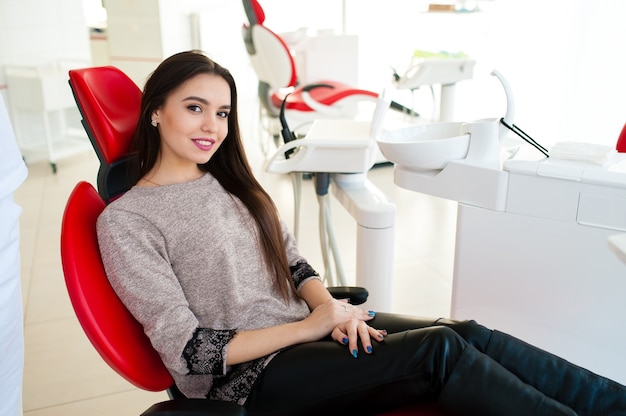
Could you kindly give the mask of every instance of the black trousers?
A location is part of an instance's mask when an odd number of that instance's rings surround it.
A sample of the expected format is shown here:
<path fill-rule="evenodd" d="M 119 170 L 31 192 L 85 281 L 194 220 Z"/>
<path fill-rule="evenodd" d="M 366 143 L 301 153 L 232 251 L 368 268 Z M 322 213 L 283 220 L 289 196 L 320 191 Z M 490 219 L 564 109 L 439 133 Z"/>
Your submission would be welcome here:
<path fill-rule="evenodd" d="M 500 333 L 485 328 L 472 321 L 456 321 L 444 319 L 429 319 L 391 314 L 378 313 L 371 326 L 389 331 L 384 342 L 374 342 L 372 355 L 360 350 L 357 358 L 352 357 L 346 347 L 330 339 L 295 346 L 282 352 L 270 362 L 249 396 L 246 407 L 250 415 L 316 415 L 332 413 L 373 415 L 412 403 L 437 399 L 450 414 L 459 415 L 613 415 L 626 415 L 626 388 L 568 363 L 560 358 Z M 494 357 L 488 356 L 492 340 L 494 345 Z M 503 367 L 497 360 L 506 362 L 510 368 Z M 519 355 L 533 359 L 516 360 Z M 561 390 L 557 385 L 567 379 Z M 551 398 L 544 394 L 549 389 Z"/>
<path fill-rule="evenodd" d="M 429 369 L 430 355 L 435 351 L 443 351 L 441 343 L 444 337 L 430 334 L 442 330 L 442 327 L 434 327 L 435 320 L 418 320 L 379 313 L 370 323 L 374 327 L 389 331 L 385 341 L 379 343 L 372 341 L 373 353 L 368 355 L 359 347 L 358 358 L 352 357 L 348 349 L 331 339 L 299 345 L 282 352 L 271 361 L 253 390 L 246 406 L 251 414 L 314 414 L 325 409 L 335 409 L 340 414 L 374 413 L 389 408 L 389 394 L 394 396 L 393 404 L 399 406 L 421 400 L 436 398 L 442 388 L 443 380 L 431 380 L 428 376 L 420 377 L 418 382 L 407 382 L 406 377 L 413 377 L 406 374 L 405 365 L 416 365 L 406 361 L 418 361 L 417 366 L 423 367 L 423 371 L 435 373 L 435 369 Z M 450 346 L 460 351 L 464 348 L 463 340 L 459 338 L 456 346 Z M 457 354 L 442 354 L 444 360 Z M 406 331 L 416 328 L 425 328 L 420 330 Z M 300 408 L 306 403 L 306 409 Z"/>

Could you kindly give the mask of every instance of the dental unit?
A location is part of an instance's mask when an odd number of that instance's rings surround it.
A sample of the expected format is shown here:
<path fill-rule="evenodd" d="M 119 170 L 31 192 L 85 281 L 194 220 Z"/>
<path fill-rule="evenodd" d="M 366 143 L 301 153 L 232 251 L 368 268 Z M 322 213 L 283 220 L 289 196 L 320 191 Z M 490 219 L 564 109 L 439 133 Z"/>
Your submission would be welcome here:
<path fill-rule="evenodd" d="M 393 276 L 394 231 L 396 211 L 396 205 L 367 178 L 367 172 L 374 165 L 378 152 L 375 140 L 381 131 L 385 114 L 391 103 L 380 94 L 371 121 L 344 119 L 316 119 L 304 138 L 295 139 L 282 116 L 284 143 L 267 162 L 266 171 L 273 173 L 313 173 L 315 181 L 320 213 L 320 239 L 325 266 L 325 282 L 331 285 L 347 285 L 343 272 L 330 218 L 330 188 L 333 195 L 357 223 L 356 266 L 356 286 L 367 288 L 369 294 L 366 307 L 378 311 L 391 311 L 391 284 L 380 276 Z M 335 261 L 336 275 L 331 272 L 332 257 Z"/>
<path fill-rule="evenodd" d="M 375 141 L 382 131 L 385 114 L 389 108 L 398 109 L 393 101 L 389 101 L 380 93 L 371 121 L 360 121 L 343 118 L 328 119 L 320 118 L 315 120 L 310 130 L 303 138 L 296 140 L 296 136 L 287 125 L 285 114 L 285 96 L 279 115 L 284 143 L 267 162 L 266 171 L 276 173 L 289 173 L 292 177 L 294 192 L 295 218 L 293 230 L 297 240 L 299 236 L 299 211 L 302 173 L 313 173 L 319 206 L 320 240 L 325 270 L 325 282 L 331 285 L 345 285 L 346 281 L 331 221 L 329 188 L 333 188 L 333 195 L 357 222 L 357 254 L 356 277 L 357 285 L 367 288 L 371 294 L 367 303 L 370 308 L 380 311 L 389 311 L 391 307 L 391 283 L 379 276 L 393 276 L 393 244 L 396 206 L 367 179 L 367 171 L 380 160 L 380 151 Z M 475 61 L 464 55 L 446 56 L 416 52 L 409 66 L 402 75 L 394 74 L 394 82 L 397 88 L 414 90 L 424 85 L 441 84 L 440 118 L 451 119 L 453 112 L 455 83 L 472 78 Z M 335 273 L 331 263 L 334 258 Z M 415 113 L 411 111 L 409 115 L 414 118 Z"/>
<path fill-rule="evenodd" d="M 402 188 L 458 202 L 451 308 L 451 317 L 455 319 L 474 319 L 490 327 L 498 328 L 604 376 L 626 384 L 626 360 L 622 357 L 626 346 L 626 334 L 622 329 L 626 321 L 626 267 L 619 257 L 626 259 L 624 252 L 626 225 L 626 155 L 613 148 L 586 143 L 568 142 L 557 143 L 548 151 L 514 124 L 514 104 L 510 86 L 498 71 L 491 73 L 500 80 L 507 96 L 507 111 L 504 117 L 464 123 L 446 122 L 418 125 L 382 134 L 377 141 L 383 155 L 394 164 L 394 183 Z M 525 160 L 517 156 L 518 150 L 504 145 L 511 130 L 541 153 L 541 160 Z"/>

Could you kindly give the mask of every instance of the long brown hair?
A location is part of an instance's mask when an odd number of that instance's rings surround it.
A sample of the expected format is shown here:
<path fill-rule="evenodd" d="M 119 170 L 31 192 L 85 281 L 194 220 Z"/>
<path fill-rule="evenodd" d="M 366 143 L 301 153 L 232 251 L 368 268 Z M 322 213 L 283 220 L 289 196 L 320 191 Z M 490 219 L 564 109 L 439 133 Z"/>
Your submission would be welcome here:
<path fill-rule="evenodd" d="M 285 301 L 289 300 L 291 294 L 296 294 L 289 268 L 278 212 L 271 198 L 256 179 L 248 162 L 240 135 L 237 106 L 237 92 L 234 79 L 229 71 L 210 59 L 199 51 L 194 50 L 176 54 L 164 60 L 149 77 L 145 85 L 142 98 L 140 116 L 131 146 L 132 161 L 131 166 L 132 184 L 136 182 L 148 173 L 158 160 L 161 140 L 157 130 L 151 126 L 151 116 L 154 111 L 165 103 L 167 96 L 175 89 L 187 80 L 199 74 L 210 74 L 222 77 L 230 85 L 231 109 L 228 119 L 228 134 L 219 148 L 207 163 L 198 165 L 201 170 L 211 173 L 228 192 L 240 199 L 250 212 L 258 227 L 263 256 L 267 265 L 275 278 L 275 284 Z"/>

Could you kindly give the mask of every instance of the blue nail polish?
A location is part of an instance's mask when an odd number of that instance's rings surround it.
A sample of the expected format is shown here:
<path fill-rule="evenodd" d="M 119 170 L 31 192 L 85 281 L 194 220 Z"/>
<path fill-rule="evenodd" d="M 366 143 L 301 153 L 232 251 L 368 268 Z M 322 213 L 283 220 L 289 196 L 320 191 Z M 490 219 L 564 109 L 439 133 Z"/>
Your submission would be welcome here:
<path fill-rule="evenodd" d="M 367 346 L 367 348 L 366 348 L 368 353 L 372 353 L 372 348 L 371 346 Z"/>
<path fill-rule="evenodd" d="M 342 340 L 343 345 L 344 344 L 347 344 L 348 342 L 348 338 L 344 337 Z"/>
<path fill-rule="evenodd" d="M 356 358 L 357 358 L 358 353 L 356 349 L 355 348 L 352 352 L 353 357 Z"/>
<path fill-rule="evenodd" d="M 368 315 L 373 317 L 374 316 L 376 315 L 376 312 L 374 311 L 368 311 Z"/>

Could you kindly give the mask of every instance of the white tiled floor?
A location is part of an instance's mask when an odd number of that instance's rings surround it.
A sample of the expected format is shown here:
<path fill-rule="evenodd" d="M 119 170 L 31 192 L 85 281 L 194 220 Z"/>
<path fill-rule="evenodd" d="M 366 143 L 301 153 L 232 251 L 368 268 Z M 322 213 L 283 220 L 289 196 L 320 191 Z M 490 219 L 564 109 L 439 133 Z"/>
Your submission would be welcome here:
<path fill-rule="evenodd" d="M 29 178 L 14 196 L 24 210 L 21 218 L 23 291 L 25 318 L 24 414 L 28 416 L 138 415 L 153 403 L 166 398 L 166 394 L 140 391 L 109 369 L 88 342 L 73 313 L 64 285 L 59 248 L 60 226 L 64 206 L 69 193 L 78 181 L 85 180 L 95 183 L 98 161 L 94 153 L 90 152 L 59 161 L 57 174 L 53 174 L 47 163 L 29 164 Z M 397 204 L 395 241 L 394 276 L 389 280 L 393 287 L 393 311 L 428 316 L 447 316 L 449 312 L 456 209 L 455 203 L 407 191 L 393 184 L 393 167 L 385 166 L 371 170 L 368 177 Z M 281 213 L 289 225 L 293 220 L 293 194 L 290 176 L 265 173 L 262 169 L 264 159 L 252 127 L 248 127 L 248 153 L 261 181 L 275 199 Z M 300 250 L 320 272 L 322 263 L 317 232 L 317 204 L 311 181 L 303 181 Z M 355 261 L 355 223 L 337 203 L 333 201 L 333 219 L 347 276 L 353 276 Z"/>

